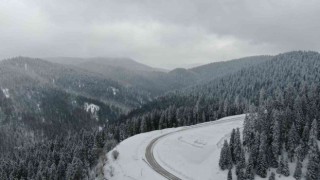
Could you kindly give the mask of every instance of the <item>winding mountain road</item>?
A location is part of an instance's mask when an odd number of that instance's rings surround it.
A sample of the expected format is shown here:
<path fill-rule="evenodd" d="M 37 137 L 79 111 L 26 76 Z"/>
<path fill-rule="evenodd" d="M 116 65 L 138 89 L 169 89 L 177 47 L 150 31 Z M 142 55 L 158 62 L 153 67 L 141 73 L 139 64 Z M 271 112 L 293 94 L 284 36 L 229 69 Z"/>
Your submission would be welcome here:
<path fill-rule="evenodd" d="M 158 140 L 175 132 L 172 132 L 158 137 L 152 140 L 148 145 L 146 149 L 145 156 L 148 163 L 151 167 L 151 168 L 157 172 L 161 175 L 169 180 L 181 180 L 180 178 L 172 174 L 165 169 L 161 166 L 159 164 L 155 159 L 153 152 L 154 147 L 158 141 Z"/>
<path fill-rule="evenodd" d="M 243 118 L 244 117 L 234 117 L 236 118 L 222 119 L 216 121 L 208 122 L 196 125 L 186 127 L 177 131 L 171 132 L 160 136 L 155 138 L 150 142 L 146 148 L 145 153 L 145 157 L 147 162 L 152 169 L 164 177 L 169 180 L 183 180 L 180 178 L 168 171 L 157 162 L 156 160 L 153 152 L 154 148 L 159 141 L 164 138 L 175 133 L 179 133 L 179 132 L 188 130 L 196 128 L 207 127 L 208 125 L 212 125 L 229 122 L 232 121 Z"/>

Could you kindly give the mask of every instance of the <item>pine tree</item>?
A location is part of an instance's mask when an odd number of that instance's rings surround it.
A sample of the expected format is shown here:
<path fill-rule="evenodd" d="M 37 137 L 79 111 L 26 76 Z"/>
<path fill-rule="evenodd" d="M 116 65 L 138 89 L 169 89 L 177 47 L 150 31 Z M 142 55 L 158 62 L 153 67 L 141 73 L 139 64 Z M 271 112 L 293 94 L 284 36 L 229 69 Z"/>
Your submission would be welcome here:
<path fill-rule="evenodd" d="M 293 124 L 290 129 L 288 136 L 288 144 L 289 148 L 288 151 L 288 155 L 290 159 L 290 162 L 294 161 L 293 160 L 294 154 L 294 152 L 299 143 L 299 140 L 300 138 L 298 134 L 294 124 Z"/>
<path fill-rule="evenodd" d="M 259 152 L 259 156 L 257 162 L 256 174 L 263 178 L 265 178 L 267 175 L 267 170 L 268 166 L 267 168 L 266 158 L 265 154 L 261 152 L 260 154 Z"/>
<path fill-rule="evenodd" d="M 229 146 L 230 146 L 231 154 L 233 163 L 236 163 L 236 159 L 234 158 L 236 158 L 235 151 L 235 136 L 236 132 L 235 129 L 233 129 L 231 134 Z"/>
<path fill-rule="evenodd" d="M 294 112 L 296 112 L 296 115 L 295 122 L 298 133 L 301 134 L 302 130 L 303 130 L 303 126 L 305 123 L 305 121 L 303 117 L 303 110 L 301 97 L 297 96 L 297 97 L 294 102 Z"/>
<path fill-rule="evenodd" d="M 275 180 L 275 174 L 276 173 L 272 172 L 269 177 L 269 180 Z"/>
<path fill-rule="evenodd" d="M 245 168 L 246 164 L 245 155 L 243 148 L 241 148 L 241 151 L 239 159 L 238 164 L 241 168 Z"/>
<path fill-rule="evenodd" d="M 245 179 L 249 180 L 253 180 L 254 178 L 254 174 L 253 167 L 251 166 L 249 166 L 249 163 L 247 167 L 246 165 L 245 173 L 244 178 L 245 176 Z"/>
<path fill-rule="evenodd" d="M 295 155 L 297 159 L 297 161 L 303 161 L 304 157 L 304 151 L 302 147 L 303 142 L 300 140 L 300 144 L 298 146 L 295 150 Z"/>
<path fill-rule="evenodd" d="M 307 176 L 306 174 L 307 180 L 318 180 L 319 174 L 319 167 L 320 163 L 319 156 L 319 150 L 317 144 L 313 144 L 312 147 L 309 152 L 309 161 L 307 167 Z"/>
<path fill-rule="evenodd" d="M 276 168 L 278 167 L 278 160 L 274 155 L 273 150 L 272 152 L 272 147 L 270 146 L 268 146 L 267 154 L 267 158 L 269 166 L 269 167 Z"/>
<path fill-rule="evenodd" d="M 250 150 L 253 143 L 252 132 L 253 130 L 252 123 L 253 125 L 252 121 L 254 120 L 254 116 L 253 113 L 248 113 L 250 114 L 246 114 L 244 121 L 243 130 L 243 145 L 248 146 L 248 147 Z"/>
<path fill-rule="evenodd" d="M 308 145 L 310 132 L 309 123 L 307 122 L 303 130 L 302 138 L 301 139 L 300 144 L 302 149 L 301 150 L 301 158 L 304 159 L 308 153 L 309 149 L 309 146 Z"/>
<path fill-rule="evenodd" d="M 279 155 L 281 145 L 280 142 L 280 126 L 278 120 L 278 118 L 275 118 L 274 127 L 273 125 L 272 134 L 272 138 L 273 140 L 271 146 L 272 144 L 272 151 L 274 154 L 274 156 L 277 160 Z"/>
<path fill-rule="evenodd" d="M 240 132 L 239 128 L 237 128 L 234 139 L 234 155 L 236 165 L 240 160 L 241 152 L 241 145 Z"/>
<path fill-rule="evenodd" d="M 285 159 L 283 168 L 282 173 L 284 176 L 288 177 L 290 174 L 288 163 L 288 159 Z"/>
<path fill-rule="evenodd" d="M 143 116 L 141 121 L 140 128 L 140 133 L 148 132 L 147 131 L 147 121 L 145 116 Z"/>
<path fill-rule="evenodd" d="M 279 165 L 276 171 L 278 174 L 282 174 L 284 167 L 284 157 L 285 156 L 281 155 L 281 159 L 280 160 Z"/>
<path fill-rule="evenodd" d="M 223 147 L 221 150 L 219 164 L 220 168 L 223 170 L 232 168 L 232 165 L 231 152 L 227 141 L 225 139 Z"/>
<path fill-rule="evenodd" d="M 237 180 L 245 180 L 245 175 L 243 171 L 243 169 L 241 169 L 241 168 L 237 166 L 237 170 L 236 168 L 237 172 L 236 174 L 237 176 Z"/>
<path fill-rule="evenodd" d="M 259 155 L 260 138 L 260 134 L 257 132 L 256 131 L 254 138 L 255 138 L 254 143 L 251 150 L 252 161 L 254 165 L 255 168 L 257 166 L 257 162 Z"/>
<path fill-rule="evenodd" d="M 297 180 L 300 180 L 302 176 L 302 164 L 298 159 L 297 161 L 296 166 L 293 177 Z"/>
<path fill-rule="evenodd" d="M 239 173 L 241 169 L 241 168 L 238 164 L 236 165 L 235 174 L 238 176 Z"/>
<path fill-rule="evenodd" d="M 308 145 L 309 148 L 313 146 L 313 145 L 317 143 L 318 131 L 317 121 L 315 120 L 313 120 L 311 127 L 309 136 Z"/>
<path fill-rule="evenodd" d="M 165 113 L 161 113 L 161 115 L 159 121 L 159 130 L 167 128 L 167 125 L 165 117 Z"/>
<path fill-rule="evenodd" d="M 265 133 L 263 132 L 261 135 L 260 143 L 259 154 L 257 162 L 256 170 L 256 174 L 264 178 L 267 176 L 267 170 L 268 166 L 266 158 L 267 139 L 267 137 Z"/>
<path fill-rule="evenodd" d="M 232 180 L 232 172 L 230 168 L 228 172 L 227 180 Z"/>

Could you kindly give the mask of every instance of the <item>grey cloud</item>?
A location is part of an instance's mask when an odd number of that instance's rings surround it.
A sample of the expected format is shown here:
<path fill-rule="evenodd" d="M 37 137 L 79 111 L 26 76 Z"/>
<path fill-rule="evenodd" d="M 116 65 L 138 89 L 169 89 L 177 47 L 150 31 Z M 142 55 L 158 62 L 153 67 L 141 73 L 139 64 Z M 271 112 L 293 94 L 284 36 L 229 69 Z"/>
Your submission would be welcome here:
<path fill-rule="evenodd" d="M 158 66 L 163 66 L 169 64 L 184 64 L 203 63 L 259 54 L 275 54 L 280 52 L 300 49 L 307 50 L 319 50 L 320 44 L 318 34 L 320 27 L 318 20 L 320 13 L 320 3 L 316 0 L 303 1 L 299 0 L 270 0 L 266 1 L 254 0 L 176 0 L 169 1 L 165 0 L 152 1 L 148 0 L 140 0 L 136 1 L 128 0 L 113 1 L 109 0 L 49 0 L 45 1 L 39 0 L 23 1 L 13 0 L 11 1 L 1 1 L 0 6 L 0 39 L 3 44 L 0 48 L 0 57 L 5 57 L 21 55 L 38 57 L 51 56 L 107 56 L 130 57 L 147 64 Z"/>

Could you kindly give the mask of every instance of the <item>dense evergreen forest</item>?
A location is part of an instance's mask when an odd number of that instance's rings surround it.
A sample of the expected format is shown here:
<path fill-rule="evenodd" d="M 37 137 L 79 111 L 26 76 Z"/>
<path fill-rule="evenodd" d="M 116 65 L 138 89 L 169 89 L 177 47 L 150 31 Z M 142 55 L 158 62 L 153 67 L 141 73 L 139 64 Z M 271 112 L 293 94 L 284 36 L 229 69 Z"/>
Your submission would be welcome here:
<path fill-rule="evenodd" d="M 195 124 L 201 122 L 216 120 L 222 117 L 243 113 L 248 111 L 250 105 L 259 105 L 260 92 L 263 91 L 265 96 L 272 99 L 284 93 L 286 89 L 299 89 L 303 87 L 316 86 L 320 79 L 320 54 L 316 52 L 312 52 L 296 51 L 277 55 L 270 60 L 257 65 L 248 67 L 236 72 L 214 80 L 205 84 L 172 92 L 152 102 L 148 103 L 141 108 L 134 110 L 127 115 L 120 118 L 119 125 L 121 130 L 117 138 L 122 140 L 129 136 L 142 132 L 170 127 Z M 294 93 L 290 96 L 294 97 Z"/>
<path fill-rule="evenodd" d="M 76 179 L 95 178 L 94 173 L 90 172 L 95 166 L 99 156 L 112 148 L 117 143 L 114 139 L 114 128 L 109 124 L 117 120 L 120 114 L 126 112 L 128 108 L 137 107 L 149 99 L 148 95 L 130 88 L 126 88 L 118 83 L 89 72 L 48 62 L 38 59 L 19 57 L 0 62 L 0 162 L 0 179 Z M 53 177 L 60 169 L 59 176 Z"/>
<path fill-rule="evenodd" d="M 254 179 L 255 174 L 265 178 L 270 170 L 282 176 L 291 176 L 298 180 L 304 178 L 311 180 L 317 180 L 320 175 L 320 152 L 318 147 L 319 131 L 320 88 L 319 84 L 312 83 L 308 85 L 304 83 L 294 88 L 291 84 L 283 91 L 279 91 L 276 96 L 270 97 L 266 95 L 264 89 L 260 90 L 259 103 L 257 106 L 251 106 L 244 122 L 244 127 L 241 140 L 239 129 L 232 131 L 229 143 L 225 141 L 221 154 L 219 165 L 222 170 L 231 169 L 234 165 L 238 179 Z M 295 169 L 289 169 L 289 163 L 294 164 Z M 269 173 L 271 179 L 273 175 Z"/>
<path fill-rule="evenodd" d="M 246 119 L 243 142 L 236 140 L 239 147 L 237 151 L 244 156 L 251 157 L 251 166 L 246 162 L 239 165 L 235 153 L 221 163 L 222 169 L 229 169 L 233 165 L 237 165 L 237 174 L 249 172 L 265 177 L 268 168 L 280 168 L 279 174 L 287 175 L 286 168 L 286 161 L 293 162 L 304 162 L 297 166 L 308 167 L 308 177 L 314 177 L 310 172 L 318 172 L 318 150 L 308 151 L 305 146 L 306 140 L 312 145 L 312 136 L 318 138 L 320 101 L 319 97 L 320 67 L 320 54 L 316 52 L 295 51 L 274 56 L 262 56 L 241 63 L 237 62 L 225 63 L 225 68 L 233 69 L 221 76 L 215 76 L 210 81 L 209 76 L 214 76 L 208 68 L 202 67 L 206 72 L 202 73 L 203 79 L 199 80 L 196 86 L 189 87 L 185 85 L 178 90 L 172 91 L 150 102 L 150 92 L 128 87 L 91 72 L 58 65 L 47 72 L 44 70 L 48 62 L 41 61 L 40 65 L 31 59 L 24 60 L 20 58 L 12 61 L 5 61 L 0 63 L 1 82 L 0 101 L 0 149 L 1 153 L 0 170 L 0 179 L 92 179 L 96 174 L 94 169 L 98 159 L 101 155 L 112 148 L 119 142 L 133 135 L 154 130 L 195 124 L 208 121 L 212 121 L 226 116 L 250 112 Z M 179 73 L 173 77 L 178 78 L 185 72 L 178 70 L 170 73 Z M 233 150 L 226 141 L 224 148 L 233 153 Z M 260 166 L 258 162 L 263 162 L 259 158 L 265 159 L 265 163 Z M 306 160 L 312 155 L 315 162 Z M 135 109 L 126 114 L 127 109 Z M 234 135 L 240 133 L 235 130 Z M 296 149 L 301 149 L 298 154 Z M 253 62 L 262 58 L 259 62 Z M 49 66 L 55 65 L 51 62 Z"/>

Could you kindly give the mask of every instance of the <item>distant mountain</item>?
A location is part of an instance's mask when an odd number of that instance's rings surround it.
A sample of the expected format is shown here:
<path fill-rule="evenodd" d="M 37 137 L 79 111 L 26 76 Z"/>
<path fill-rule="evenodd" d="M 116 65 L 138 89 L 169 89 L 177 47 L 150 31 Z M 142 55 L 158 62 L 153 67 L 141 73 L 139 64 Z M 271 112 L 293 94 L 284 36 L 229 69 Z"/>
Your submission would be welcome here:
<path fill-rule="evenodd" d="M 274 56 L 253 56 L 251 57 L 247 57 L 228 61 L 216 62 L 196 67 L 189 69 L 191 71 L 197 74 L 198 78 L 201 82 L 204 82 L 212 80 L 216 78 L 221 77 L 228 74 L 236 72 L 241 69 L 255 65 L 262 63 L 271 59 Z"/>
<path fill-rule="evenodd" d="M 156 71 L 165 72 L 168 70 L 158 68 L 154 68 L 138 62 L 132 59 L 128 58 L 118 58 L 98 57 L 88 58 L 68 57 L 50 57 L 48 58 L 44 58 L 45 60 L 56 63 L 62 64 L 73 65 L 81 67 L 85 67 L 89 69 L 97 67 L 94 65 L 103 65 L 104 67 L 113 68 L 121 68 L 133 71 Z M 85 66 L 88 65 L 88 67 Z"/>
<path fill-rule="evenodd" d="M 178 68 L 168 72 L 147 66 L 127 58 L 89 58 L 76 60 L 76 58 L 59 58 L 49 59 L 52 61 L 63 63 L 71 64 L 80 68 L 91 72 L 100 74 L 104 77 L 119 82 L 124 86 L 131 87 L 150 93 L 150 97 L 155 97 L 163 94 L 169 91 L 180 89 L 209 81 L 227 74 L 235 72 L 243 68 L 260 63 L 270 59 L 270 56 L 256 56 L 254 57 L 244 58 L 236 60 L 213 63 L 189 69 Z"/>

